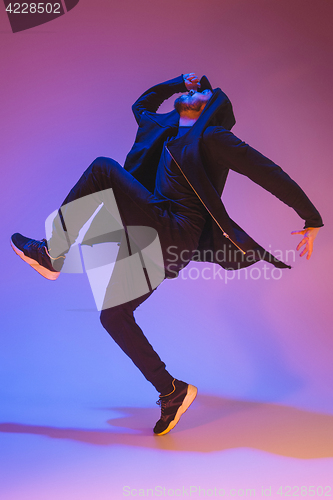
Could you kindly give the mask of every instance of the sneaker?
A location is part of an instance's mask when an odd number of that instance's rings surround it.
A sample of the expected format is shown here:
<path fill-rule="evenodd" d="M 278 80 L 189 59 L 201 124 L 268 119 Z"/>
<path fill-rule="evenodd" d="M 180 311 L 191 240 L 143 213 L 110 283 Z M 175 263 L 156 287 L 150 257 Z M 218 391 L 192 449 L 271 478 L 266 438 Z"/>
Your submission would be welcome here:
<path fill-rule="evenodd" d="M 56 280 L 60 273 L 65 257 L 61 256 L 56 259 L 52 259 L 48 251 L 47 243 L 46 239 L 40 240 L 36 240 L 25 237 L 18 233 L 15 233 L 11 238 L 11 245 L 16 254 L 18 255 L 42 276 L 50 280 Z M 57 269 L 53 268 L 54 264 Z"/>
<path fill-rule="evenodd" d="M 157 435 L 164 435 L 174 428 L 181 416 L 188 408 L 194 400 L 197 394 L 197 388 L 178 380 L 174 379 L 172 383 L 174 388 L 172 392 L 163 396 L 161 394 L 157 403 L 161 408 L 161 417 L 156 424 L 154 428 L 154 433 Z"/>

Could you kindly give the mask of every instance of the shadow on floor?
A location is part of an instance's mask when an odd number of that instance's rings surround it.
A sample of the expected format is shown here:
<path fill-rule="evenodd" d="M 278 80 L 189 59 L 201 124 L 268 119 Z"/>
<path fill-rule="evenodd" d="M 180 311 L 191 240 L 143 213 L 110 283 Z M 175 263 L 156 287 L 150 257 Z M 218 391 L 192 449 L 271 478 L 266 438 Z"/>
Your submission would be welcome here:
<path fill-rule="evenodd" d="M 12 423 L 0 423 L 0 433 L 18 433 L 50 437 L 56 439 L 66 439 L 89 444 L 102 446 L 119 445 L 140 447 L 165 450 L 206 453 L 237 448 L 251 448 L 283 456 L 307 459 L 333 457 L 333 416 L 293 408 L 275 404 L 232 400 L 214 396 L 199 395 L 175 429 L 169 434 L 159 437 L 152 434 L 151 428 L 147 428 L 147 423 L 154 424 L 159 417 L 159 408 L 109 408 L 122 414 L 122 416 L 108 421 L 111 430 L 63 428 Z"/>

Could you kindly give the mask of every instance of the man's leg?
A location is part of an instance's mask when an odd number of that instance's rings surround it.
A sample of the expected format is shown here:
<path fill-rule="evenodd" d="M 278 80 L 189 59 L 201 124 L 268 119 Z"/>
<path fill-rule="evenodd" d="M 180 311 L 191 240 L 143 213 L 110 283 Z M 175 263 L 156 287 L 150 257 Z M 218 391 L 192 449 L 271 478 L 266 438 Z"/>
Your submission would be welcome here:
<path fill-rule="evenodd" d="M 153 292 L 149 292 L 143 296 L 121 305 L 105 309 L 101 312 L 100 319 L 103 326 L 109 334 L 139 369 L 148 381 L 152 383 L 158 392 L 162 394 L 166 394 L 172 390 L 172 382 L 174 378 L 165 370 L 165 364 L 154 350 L 140 328 L 135 321 L 134 314 L 135 309 L 147 299 Z"/>
<path fill-rule="evenodd" d="M 146 379 L 151 382 L 160 394 L 158 403 L 161 407 L 161 417 L 157 422 L 154 428 L 154 433 L 158 435 L 163 435 L 167 433 L 175 427 L 183 413 L 187 410 L 195 398 L 197 393 L 197 388 L 191 385 L 174 378 L 167 372 L 165 365 L 150 344 L 140 328 L 135 321 L 133 313 L 136 308 L 151 295 L 152 291 L 140 298 L 119 306 L 103 310 L 101 314 L 101 322 L 104 327 L 120 347 L 130 358 L 139 369 Z"/>
<path fill-rule="evenodd" d="M 168 432 L 178 423 L 179 419 L 193 401 L 198 391 L 195 387 L 173 378 L 166 369 L 165 363 L 160 359 L 136 322 L 133 314 L 136 308 L 141 304 L 151 295 L 152 291 L 138 298 L 113 307 L 104 307 L 101 313 L 101 323 L 110 335 L 160 394 L 161 416 L 154 429 L 155 434 L 162 435 Z M 145 226 L 156 229 L 160 237 L 161 244 L 163 248 L 170 244 L 177 229 L 168 212 L 157 206 L 155 197 L 138 182 L 135 178 L 116 163 L 107 158 L 97 158 L 90 167 L 63 203 L 67 204 L 81 196 L 85 196 L 96 190 L 97 202 L 103 201 L 105 207 L 113 217 L 112 203 L 103 196 L 111 186 L 113 191 L 123 226 Z M 114 283 L 112 276 L 106 293 L 105 304 L 109 304 L 108 297 L 114 294 L 113 284 L 118 291 L 119 282 Z M 84 218 L 93 212 L 97 206 L 93 205 Z"/>
<path fill-rule="evenodd" d="M 66 254 L 76 239 L 82 226 L 87 222 L 100 204 L 104 203 L 105 207 L 110 213 L 110 219 L 118 207 L 118 198 L 121 203 L 124 214 L 132 225 L 145 225 L 152 227 L 159 225 L 158 214 L 154 212 L 154 207 L 152 201 L 153 195 L 142 186 L 132 175 L 127 172 L 115 161 L 108 158 L 100 157 L 93 162 L 84 173 L 65 199 L 53 222 L 52 236 L 48 242 L 30 239 L 16 233 L 12 237 L 11 243 L 14 250 L 20 257 L 46 278 L 54 280 L 58 277 Z M 109 195 L 111 190 L 116 197 L 116 204 L 113 197 Z"/>
<path fill-rule="evenodd" d="M 100 204 L 104 203 L 105 208 L 113 215 L 110 205 L 104 195 L 111 187 L 114 192 L 124 225 L 140 225 L 155 228 L 163 237 L 166 242 L 171 240 L 175 228 L 167 212 L 156 205 L 154 196 L 148 191 L 116 162 L 107 158 L 97 158 L 85 172 L 66 198 L 57 217 L 54 222 L 52 237 L 49 244 L 54 257 L 70 247 L 76 239 L 81 228 Z M 104 309 L 101 315 L 101 322 L 108 332 L 144 375 L 156 388 L 160 393 L 160 400 L 162 411 L 161 418 L 154 427 L 154 432 L 159 435 L 169 432 L 177 423 L 180 417 L 194 400 L 197 391 L 195 387 L 173 378 L 167 371 L 164 364 L 152 347 L 135 321 L 133 312 L 152 292 L 137 299 L 115 307 Z M 75 208 L 75 201 L 88 196 L 92 194 L 79 212 Z M 69 232 L 66 224 L 66 220 L 74 221 Z"/>

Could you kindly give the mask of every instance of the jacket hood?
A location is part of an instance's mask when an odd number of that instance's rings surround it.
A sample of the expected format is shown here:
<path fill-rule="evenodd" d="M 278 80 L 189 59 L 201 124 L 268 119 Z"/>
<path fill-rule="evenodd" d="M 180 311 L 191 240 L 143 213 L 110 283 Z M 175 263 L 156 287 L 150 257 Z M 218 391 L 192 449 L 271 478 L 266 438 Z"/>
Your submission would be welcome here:
<path fill-rule="evenodd" d="M 207 77 L 205 75 L 201 78 L 200 83 L 200 92 L 201 92 L 208 89 L 212 91 L 213 91 L 213 89 Z"/>

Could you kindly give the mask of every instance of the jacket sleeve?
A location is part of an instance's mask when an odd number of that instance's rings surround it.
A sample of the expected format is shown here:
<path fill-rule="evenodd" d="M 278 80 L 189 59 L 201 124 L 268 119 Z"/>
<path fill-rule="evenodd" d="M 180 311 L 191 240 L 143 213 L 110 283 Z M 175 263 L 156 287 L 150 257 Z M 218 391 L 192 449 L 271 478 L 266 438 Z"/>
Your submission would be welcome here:
<path fill-rule="evenodd" d="M 207 158 L 215 164 L 220 167 L 233 170 L 247 177 L 274 195 L 283 202 L 295 210 L 297 213 L 305 222 L 304 228 L 311 227 L 319 227 L 323 226 L 323 222 L 319 213 L 305 193 L 295 181 L 285 172 L 281 168 L 259 152 L 242 141 L 229 131 L 221 127 L 208 127 L 203 136 L 204 148 Z"/>
<path fill-rule="evenodd" d="M 132 109 L 137 123 L 139 123 L 141 115 L 146 111 L 156 113 L 159 107 L 166 99 L 170 98 L 173 94 L 181 92 L 186 92 L 187 90 L 184 82 L 183 75 L 181 76 L 154 86 L 149 89 L 140 96 L 137 101 L 133 104 Z"/>

